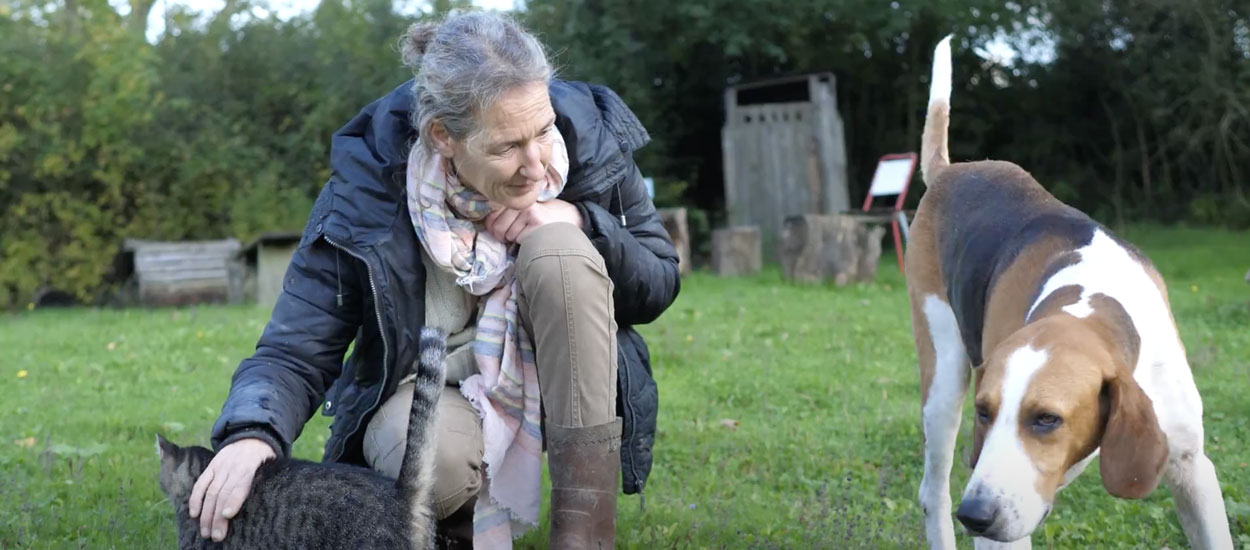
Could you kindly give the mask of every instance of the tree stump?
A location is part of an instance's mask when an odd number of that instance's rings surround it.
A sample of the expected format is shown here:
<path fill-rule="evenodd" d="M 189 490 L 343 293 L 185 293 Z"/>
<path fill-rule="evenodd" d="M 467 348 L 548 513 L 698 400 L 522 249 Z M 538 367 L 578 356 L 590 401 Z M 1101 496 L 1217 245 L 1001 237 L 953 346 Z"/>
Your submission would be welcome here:
<path fill-rule="evenodd" d="M 761 235 L 759 227 L 755 226 L 740 226 L 715 230 L 712 234 L 712 268 L 719 276 L 735 276 L 755 274 L 760 271 L 762 264 Z"/>
<path fill-rule="evenodd" d="M 868 281 L 875 278 L 881 251 L 881 241 L 886 229 L 882 225 L 852 216 L 808 214 L 788 217 L 783 224 L 779 254 L 784 275 L 787 279 L 800 282 L 817 283 L 831 279 L 839 286 L 858 281 Z"/>
<path fill-rule="evenodd" d="M 678 253 L 680 274 L 684 276 L 690 274 L 692 268 L 690 239 L 687 220 L 687 210 L 683 207 L 657 209 L 663 224 Z"/>

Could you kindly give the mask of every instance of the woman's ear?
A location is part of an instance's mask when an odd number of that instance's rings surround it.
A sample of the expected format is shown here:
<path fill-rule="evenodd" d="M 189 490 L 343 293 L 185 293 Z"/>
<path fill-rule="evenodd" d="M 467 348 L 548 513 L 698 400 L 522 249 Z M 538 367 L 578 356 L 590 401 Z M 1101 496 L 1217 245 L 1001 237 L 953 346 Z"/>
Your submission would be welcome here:
<path fill-rule="evenodd" d="M 449 133 L 444 125 L 439 120 L 435 120 L 430 123 L 430 128 L 429 132 L 433 149 L 440 155 L 445 158 L 450 159 L 454 157 L 455 147 L 454 148 L 455 139 Z"/>
<path fill-rule="evenodd" d="M 1113 496 L 1130 499 L 1143 498 L 1150 494 L 1158 484 L 1169 452 L 1166 437 L 1159 425 L 1151 400 L 1134 380 L 1129 370 L 1121 368 L 1105 382 L 1106 397 L 1109 401 L 1108 416 L 1101 443 L 1100 469 L 1104 487 Z"/>

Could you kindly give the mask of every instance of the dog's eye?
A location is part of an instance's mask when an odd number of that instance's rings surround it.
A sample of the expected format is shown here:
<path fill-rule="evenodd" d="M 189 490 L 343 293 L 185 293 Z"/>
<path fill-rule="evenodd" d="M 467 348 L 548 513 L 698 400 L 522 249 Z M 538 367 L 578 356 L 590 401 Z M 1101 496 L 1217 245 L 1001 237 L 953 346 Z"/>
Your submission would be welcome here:
<path fill-rule="evenodd" d="M 978 422 L 987 423 L 990 421 L 990 414 L 987 408 L 983 406 L 976 406 L 976 417 Z"/>
<path fill-rule="evenodd" d="M 1043 413 L 1034 417 L 1033 424 L 1034 429 L 1041 432 L 1048 432 L 1053 430 L 1059 426 L 1062 422 L 1062 419 L 1056 415 L 1048 413 Z"/>

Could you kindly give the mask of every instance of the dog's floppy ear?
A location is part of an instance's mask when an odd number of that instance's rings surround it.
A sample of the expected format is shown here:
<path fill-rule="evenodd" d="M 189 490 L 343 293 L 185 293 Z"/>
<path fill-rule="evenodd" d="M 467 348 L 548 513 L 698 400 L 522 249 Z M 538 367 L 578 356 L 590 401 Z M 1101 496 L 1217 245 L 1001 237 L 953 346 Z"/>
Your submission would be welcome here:
<path fill-rule="evenodd" d="M 969 468 L 975 469 L 978 462 L 980 454 L 983 448 L 986 435 L 988 431 L 988 427 L 977 420 L 975 412 L 972 422 L 973 422 L 973 446 L 970 452 Z M 975 375 L 975 383 L 974 387 L 979 387 L 981 379 L 985 372 L 984 363 L 974 367 L 973 371 Z"/>
<path fill-rule="evenodd" d="M 1168 454 L 1166 436 L 1161 430 L 1150 399 L 1133 379 L 1128 369 L 1120 368 L 1105 381 L 1104 391 L 1109 402 L 1109 411 L 1101 443 L 1100 469 L 1104 486 L 1111 495 L 1121 498 L 1132 499 L 1143 498 L 1150 494 L 1159 483 Z"/>

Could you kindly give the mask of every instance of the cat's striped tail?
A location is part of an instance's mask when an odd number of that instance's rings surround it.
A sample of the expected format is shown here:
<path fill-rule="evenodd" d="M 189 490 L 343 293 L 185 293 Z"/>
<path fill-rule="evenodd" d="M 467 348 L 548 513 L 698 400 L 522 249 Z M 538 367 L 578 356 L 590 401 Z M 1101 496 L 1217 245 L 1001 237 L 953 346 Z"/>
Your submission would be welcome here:
<path fill-rule="evenodd" d="M 441 330 L 431 327 L 422 327 L 419 337 L 419 357 L 416 364 L 413 397 L 409 416 L 407 439 L 403 460 L 397 482 L 408 503 L 413 544 L 414 549 L 432 548 L 435 538 L 435 520 L 432 504 L 433 475 L 435 440 L 435 425 L 439 399 L 445 383 L 446 334 Z"/>

